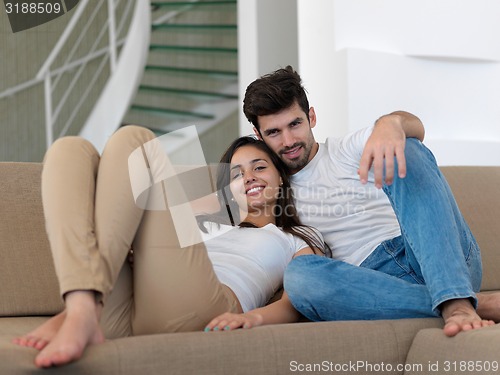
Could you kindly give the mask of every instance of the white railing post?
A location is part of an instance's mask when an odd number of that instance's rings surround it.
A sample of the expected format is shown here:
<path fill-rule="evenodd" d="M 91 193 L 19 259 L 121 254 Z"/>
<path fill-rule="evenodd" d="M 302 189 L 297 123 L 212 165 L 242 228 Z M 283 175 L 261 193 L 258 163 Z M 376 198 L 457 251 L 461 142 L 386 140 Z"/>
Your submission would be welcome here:
<path fill-rule="evenodd" d="M 52 101 L 51 84 L 51 80 L 50 71 L 46 71 L 44 79 L 44 85 L 45 107 L 45 121 L 46 137 L 46 141 L 47 149 L 50 147 L 54 140 L 53 135 L 52 111 Z"/>
<path fill-rule="evenodd" d="M 110 63 L 110 70 L 112 74 L 115 70 L 116 66 L 117 55 L 116 38 L 116 32 L 115 11 L 115 7 L 114 0 L 108 0 L 108 23 L 109 41 Z"/>

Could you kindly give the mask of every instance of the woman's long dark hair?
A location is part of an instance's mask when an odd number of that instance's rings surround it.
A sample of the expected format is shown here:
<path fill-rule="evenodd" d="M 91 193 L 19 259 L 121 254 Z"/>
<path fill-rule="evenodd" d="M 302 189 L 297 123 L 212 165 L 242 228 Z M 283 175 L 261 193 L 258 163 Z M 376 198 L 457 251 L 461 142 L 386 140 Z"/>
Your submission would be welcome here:
<path fill-rule="evenodd" d="M 221 207 L 221 214 L 209 215 L 204 215 L 199 218 L 199 222 L 207 221 L 211 221 L 244 227 L 257 227 L 253 224 L 245 221 L 240 222 L 238 205 L 233 198 L 229 188 L 230 182 L 230 166 L 233 156 L 238 149 L 244 146 L 252 146 L 266 153 L 280 174 L 283 183 L 274 210 L 276 225 L 284 231 L 300 238 L 315 252 L 319 249 L 325 255 L 331 257 L 331 250 L 318 234 L 318 232 L 300 222 L 294 202 L 293 193 L 290 184 L 288 166 L 262 141 L 250 136 L 245 136 L 237 139 L 232 143 L 224 153 L 221 158 L 217 168 L 217 179 L 216 183 L 218 199 Z M 229 217 L 229 223 L 223 217 Z"/>

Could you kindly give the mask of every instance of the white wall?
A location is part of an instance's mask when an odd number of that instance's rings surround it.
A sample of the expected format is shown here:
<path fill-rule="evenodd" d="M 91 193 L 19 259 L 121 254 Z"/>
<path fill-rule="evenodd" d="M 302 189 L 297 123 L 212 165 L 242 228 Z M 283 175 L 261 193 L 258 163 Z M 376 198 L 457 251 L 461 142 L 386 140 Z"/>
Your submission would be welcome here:
<path fill-rule="evenodd" d="M 287 65 L 298 66 L 298 47 L 297 42 L 298 34 L 297 7 L 296 0 L 238 0 L 238 57 L 240 89 L 239 94 L 242 102 L 246 87 L 254 80 L 262 75 Z M 245 135 L 253 133 L 252 128 L 241 111 L 240 116 L 240 134 Z"/>
<path fill-rule="evenodd" d="M 338 136 L 371 124 L 380 116 L 395 110 L 407 110 L 419 116 L 426 126 L 426 144 L 432 149 L 441 165 L 500 165 L 500 62 L 500 2 L 496 0 L 297 0 L 297 22 L 298 70 L 309 93 L 310 104 L 315 107 L 319 119 L 314 133 L 319 141 L 330 135 Z M 242 90 L 253 78 L 242 75 Z M 281 21 L 274 26 L 276 31 L 280 26 Z"/>

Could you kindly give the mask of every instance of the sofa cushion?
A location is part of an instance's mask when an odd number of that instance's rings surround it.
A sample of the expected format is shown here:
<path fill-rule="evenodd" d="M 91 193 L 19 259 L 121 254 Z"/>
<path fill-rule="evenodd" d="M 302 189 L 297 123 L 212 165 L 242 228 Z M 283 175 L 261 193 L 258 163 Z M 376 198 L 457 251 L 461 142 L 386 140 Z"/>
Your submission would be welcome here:
<path fill-rule="evenodd" d="M 0 210 L 2 217 L 0 221 L 0 302 L 0 316 L 12 316 L 52 314 L 62 309 L 62 303 L 59 295 L 58 286 L 48 242 L 45 231 L 43 212 L 41 202 L 40 180 L 41 164 L 37 163 L 0 163 L 0 173 L 2 180 L 0 187 Z"/>
<path fill-rule="evenodd" d="M 500 199 L 497 195 L 500 184 L 500 167 L 492 167 L 462 166 L 460 167 L 442 167 L 441 169 L 446 177 L 454 194 L 461 211 L 476 238 L 481 250 L 483 265 L 483 273 L 482 290 L 500 290 Z"/>
<path fill-rule="evenodd" d="M 247 330 L 237 330 L 230 332 L 194 332 L 162 334 L 122 338 L 91 346 L 86 351 L 82 359 L 67 366 L 50 370 L 50 374 L 121 374 L 167 374 L 171 375 L 200 374 L 213 374 L 268 375 L 298 373 L 329 373 L 348 374 L 353 372 L 362 373 L 378 373 L 403 374 L 402 367 L 415 334 L 421 329 L 441 327 L 442 319 L 423 319 L 372 321 L 302 323 L 263 326 Z M 0 374 L 34 374 L 33 362 L 37 350 L 11 345 L 12 334 L 2 334 L 1 324 L 4 319 L 0 319 Z M 391 371 L 376 371 L 382 365 Z M 316 368 L 315 372 L 308 370 Z"/>

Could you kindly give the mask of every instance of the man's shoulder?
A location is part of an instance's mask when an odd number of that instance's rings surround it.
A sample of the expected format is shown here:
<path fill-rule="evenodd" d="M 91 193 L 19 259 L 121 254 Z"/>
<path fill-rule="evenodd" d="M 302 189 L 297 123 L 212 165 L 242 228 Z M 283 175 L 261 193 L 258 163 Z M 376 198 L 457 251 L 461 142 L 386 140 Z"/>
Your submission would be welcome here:
<path fill-rule="evenodd" d="M 372 126 L 352 131 L 342 136 L 338 137 L 330 137 L 326 138 L 324 144 L 323 142 L 324 147 L 328 154 L 335 158 L 339 157 L 341 158 L 347 155 L 356 155 L 360 153 L 363 149 L 365 144 L 372 132 L 373 128 Z"/>
<path fill-rule="evenodd" d="M 324 144 L 332 144 L 346 142 L 353 142 L 357 140 L 366 140 L 371 134 L 373 130 L 373 126 L 367 126 L 369 127 L 360 128 L 355 130 L 351 130 L 342 135 L 332 136 L 327 137 L 323 143 Z"/>

